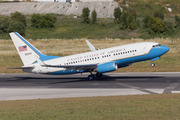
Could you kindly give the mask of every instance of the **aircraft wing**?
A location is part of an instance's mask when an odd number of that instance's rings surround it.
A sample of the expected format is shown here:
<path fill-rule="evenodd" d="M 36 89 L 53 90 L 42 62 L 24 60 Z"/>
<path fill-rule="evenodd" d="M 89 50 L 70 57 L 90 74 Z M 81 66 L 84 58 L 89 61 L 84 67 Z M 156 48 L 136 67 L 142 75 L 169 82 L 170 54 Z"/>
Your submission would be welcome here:
<path fill-rule="evenodd" d="M 65 70 L 74 70 L 72 71 L 79 70 L 77 71 L 84 70 L 88 70 L 95 69 L 96 68 L 98 64 L 90 64 L 76 65 L 50 65 L 44 64 L 46 65 L 42 65 L 42 67 L 48 67 L 61 68 L 65 68 Z"/>
<path fill-rule="evenodd" d="M 73 68 L 73 71 L 78 70 L 88 70 L 95 69 L 96 68 L 98 64 L 89 64 L 75 65 L 50 65 L 46 64 L 42 61 L 35 55 L 34 57 L 35 57 L 39 64 L 40 65 L 43 67 L 48 67 L 61 68 L 65 68 L 65 70 L 72 70 Z"/>
<path fill-rule="evenodd" d="M 97 50 L 87 39 L 86 42 L 89 47 L 91 51 L 96 51 Z"/>

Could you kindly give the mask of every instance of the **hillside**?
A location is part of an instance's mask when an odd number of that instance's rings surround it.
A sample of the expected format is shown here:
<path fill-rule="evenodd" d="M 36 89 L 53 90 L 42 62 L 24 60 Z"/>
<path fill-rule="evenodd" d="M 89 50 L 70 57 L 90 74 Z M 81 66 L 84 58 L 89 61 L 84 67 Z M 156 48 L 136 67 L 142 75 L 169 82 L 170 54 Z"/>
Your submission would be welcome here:
<path fill-rule="evenodd" d="M 154 11 L 161 10 L 161 9 L 165 11 L 164 12 L 168 15 L 180 14 L 180 0 L 114 0 L 119 3 L 118 4 L 118 5 L 124 7 L 133 9 L 137 10 L 138 14 L 141 15 L 150 14 L 154 12 Z M 166 12 L 167 8 L 171 8 L 172 10 L 172 12 Z"/>
<path fill-rule="evenodd" d="M 157 38 L 171 38 L 173 39 L 180 38 L 180 29 L 175 29 L 173 34 L 169 35 L 169 34 L 164 35 L 164 34 L 155 35 L 149 34 L 148 29 L 144 28 L 142 21 L 146 14 L 152 15 L 156 11 L 163 11 L 164 15 L 164 21 L 172 22 L 175 27 L 175 15 L 180 15 L 180 9 L 178 9 L 180 6 L 180 1 L 178 0 L 170 0 L 172 1 L 166 0 L 135 0 L 137 1 L 131 0 L 117 0 L 118 4 L 123 8 L 123 10 L 129 11 L 130 10 L 135 10 L 137 14 L 137 22 L 138 24 L 137 29 L 133 30 L 121 30 L 120 31 L 119 26 L 120 25 L 115 22 L 114 23 L 114 18 L 98 18 L 96 24 L 83 24 L 79 15 L 76 19 L 72 14 L 70 15 L 57 15 L 57 22 L 55 23 L 55 27 L 49 28 L 35 28 L 31 26 L 31 16 L 33 15 L 26 15 L 27 26 L 25 32 L 26 36 L 24 36 L 28 39 L 49 39 L 53 38 L 58 39 L 77 39 L 75 38 L 93 39 L 118 38 L 123 39 L 140 38 L 144 39 Z M 0 31 L 0 39 L 9 39 L 9 37 L 8 33 L 4 33 Z M 171 8 L 173 12 L 168 12 L 167 8 Z"/>

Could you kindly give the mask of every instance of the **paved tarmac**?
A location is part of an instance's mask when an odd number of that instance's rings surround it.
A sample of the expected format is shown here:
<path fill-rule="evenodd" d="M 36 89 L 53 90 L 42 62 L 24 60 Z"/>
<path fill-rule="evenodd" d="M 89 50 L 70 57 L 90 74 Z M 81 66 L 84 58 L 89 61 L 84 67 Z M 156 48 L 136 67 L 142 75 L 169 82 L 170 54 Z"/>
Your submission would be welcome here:
<path fill-rule="evenodd" d="M 108 73 L 103 75 L 103 77 L 92 81 L 88 81 L 87 78 L 88 74 L 58 75 L 53 76 L 51 75 L 25 74 L 0 74 L 0 100 L 12 100 L 35 99 L 58 98 L 81 97 L 104 96 L 128 95 L 147 94 L 155 94 L 180 93 L 180 73 L 178 72 L 169 73 L 164 73 Z"/>

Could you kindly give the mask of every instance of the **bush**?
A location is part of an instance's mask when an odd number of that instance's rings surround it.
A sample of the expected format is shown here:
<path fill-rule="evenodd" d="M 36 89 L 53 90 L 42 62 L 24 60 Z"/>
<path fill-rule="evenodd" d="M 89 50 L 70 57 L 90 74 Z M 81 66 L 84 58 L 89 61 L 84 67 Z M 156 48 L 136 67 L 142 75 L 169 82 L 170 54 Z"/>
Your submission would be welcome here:
<path fill-rule="evenodd" d="M 55 23 L 57 19 L 57 16 L 54 14 L 46 14 L 42 16 L 48 21 L 52 21 L 50 22 Z"/>
<path fill-rule="evenodd" d="M 41 28 L 54 27 L 54 23 L 56 22 L 57 18 L 57 16 L 53 14 L 47 14 L 43 15 L 37 14 L 33 14 L 31 20 L 32 27 L 33 26 L 37 28 Z"/>
<path fill-rule="evenodd" d="M 134 16 L 135 20 L 137 19 L 137 13 L 134 9 L 130 9 L 129 12 L 131 14 Z"/>
<path fill-rule="evenodd" d="M 175 16 L 175 28 L 180 28 L 180 17 L 179 16 Z"/>
<path fill-rule="evenodd" d="M 132 14 L 129 14 L 126 21 L 127 27 L 127 29 L 132 30 L 133 30 L 137 28 L 137 24 L 135 18 Z"/>
<path fill-rule="evenodd" d="M 26 27 L 27 25 L 26 24 L 26 20 L 25 15 L 24 15 L 21 13 L 16 11 L 15 13 L 11 13 L 11 18 L 13 21 L 17 21 L 22 22 Z"/>
<path fill-rule="evenodd" d="M 88 7 L 84 7 L 86 8 L 83 8 L 82 13 L 82 22 L 85 23 L 89 24 L 90 22 L 89 15 L 90 11 Z"/>
<path fill-rule="evenodd" d="M 164 30 L 163 34 L 165 35 L 169 35 L 174 33 L 174 27 L 173 23 L 169 22 L 164 22 Z"/>
<path fill-rule="evenodd" d="M 8 28 L 8 32 L 15 32 L 15 31 L 21 34 L 21 35 L 25 35 L 25 25 L 21 22 L 17 21 L 13 21 L 11 20 Z"/>
<path fill-rule="evenodd" d="M 95 8 L 92 12 L 92 16 L 91 14 L 92 18 L 92 24 L 96 23 L 97 18 L 97 14 L 95 10 Z"/>
<path fill-rule="evenodd" d="M 40 26 L 40 21 L 42 18 L 40 14 L 33 14 L 31 18 L 31 22 L 32 26 L 36 27 L 37 28 L 41 27 Z"/>
<path fill-rule="evenodd" d="M 0 30 L 3 32 L 8 32 L 8 29 L 10 21 L 10 17 L 2 16 L 0 18 Z"/>
<path fill-rule="evenodd" d="M 119 25 L 120 29 L 125 30 L 126 29 L 133 30 L 137 28 L 137 24 L 134 16 L 131 14 L 127 12 L 123 12 L 120 18 L 120 27 Z"/>
<path fill-rule="evenodd" d="M 161 19 L 164 20 L 164 14 L 160 11 L 156 11 L 153 16 Z"/>
<path fill-rule="evenodd" d="M 100 26 L 105 27 L 106 26 L 106 22 L 105 21 L 101 21 L 100 24 Z"/>
<path fill-rule="evenodd" d="M 164 21 L 163 23 L 162 19 L 153 17 L 152 16 L 148 22 L 149 30 L 150 35 L 151 34 L 156 35 L 164 32 Z"/>
<path fill-rule="evenodd" d="M 114 9 L 114 15 L 115 19 L 117 22 L 118 23 L 119 23 L 121 15 L 122 14 L 120 8 L 118 7 Z"/>
<path fill-rule="evenodd" d="M 19 32 L 21 35 L 25 35 L 25 27 L 24 23 L 21 23 L 23 22 L 13 20 L 9 17 L 5 16 L 1 16 L 0 19 L 0 31 L 5 33 L 14 32 Z"/>
<path fill-rule="evenodd" d="M 150 21 L 151 16 L 150 15 L 146 15 L 143 20 L 143 24 L 144 22 L 143 26 L 146 28 L 150 27 L 148 25 L 148 23 L 149 19 Z"/>
<path fill-rule="evenodd" d="M 124 30 L 125 29 L 127 28 L 127 23 L 126 22 L 128 15 L 128 13 L 126 12 L 122 12 L 122 14 L 120 18 L 120 29 Z"/>

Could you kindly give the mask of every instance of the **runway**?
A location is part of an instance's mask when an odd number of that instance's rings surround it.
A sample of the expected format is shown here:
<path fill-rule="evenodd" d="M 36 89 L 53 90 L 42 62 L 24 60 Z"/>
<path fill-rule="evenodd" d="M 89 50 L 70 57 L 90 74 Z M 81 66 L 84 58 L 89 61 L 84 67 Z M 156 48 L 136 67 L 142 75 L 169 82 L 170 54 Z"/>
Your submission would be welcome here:
<path fill-rule="evenodd" d="M 56 76 L 49 75 L 27 74 L 0 74 L 0 100 L 14 100 L 35 99 L 58 98 L 81 97 L 104 96 L 128 95 L 147 94 L 159 94 L 176 93 L 180 93 L 180 72 L 164 73 L 159 73 L 154 72 L 150 73 L 108 73 L 103 75 L 103 77 L 92 81 L 88 81 L 87 78 L 88 74 L 60 75 L 54 75 Z"/>

